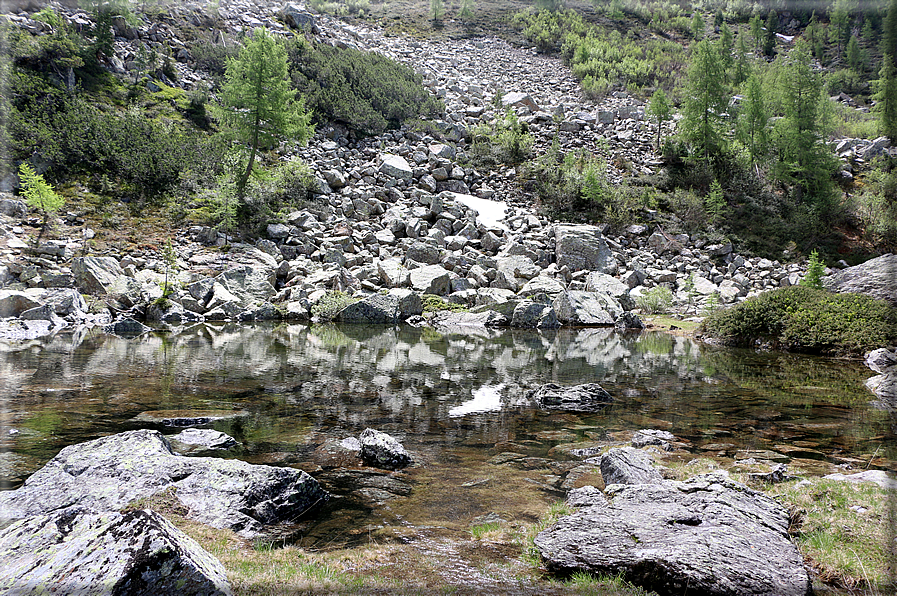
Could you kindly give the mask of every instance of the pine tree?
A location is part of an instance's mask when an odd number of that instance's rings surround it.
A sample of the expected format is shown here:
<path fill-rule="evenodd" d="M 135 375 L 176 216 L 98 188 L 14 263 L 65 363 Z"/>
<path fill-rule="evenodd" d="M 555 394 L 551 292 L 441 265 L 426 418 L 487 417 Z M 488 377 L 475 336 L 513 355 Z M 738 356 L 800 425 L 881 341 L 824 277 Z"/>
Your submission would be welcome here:
<path fill-rule="evenodd" d="M 720 36 L 718 42 L 718 49 L 722 68 L 724 72 L 729 73 L 732 68 L 734 62 L 733 58 L 734 42 L 733 36 L 731 31 L 726 23 L 722 23 L 720 30 Z"/>
<path fill-rule="evenodd" d="M 663 90 L 659 88 L 651 97 L 648 107 L 648 113 L 654 120 L 657 126 L 657 150 L 659 151 L 661 145 L 662 135 L 662 127 L 663 123 L 671 118 L 672 112 L 672 106 L 668 100 Z"/>
<path fill-rule="evenodd" d="M 683 139 L 693 144 L 695 148 L 703 153 L 705 158 L 723 149 L 723 140 L 722 121 L 728 105 L 729 95 L 716 46 L 709 41 L 705 40 L 693 45 L 692 60 L 688 71 L 683 108 L 683 118 L 680 127 Z"/>
<path fill-rule="evenodd" d="M 897 143 L 897 67 L 890 55 L 884 54 L 878 81 L 876 82 L 877 92 L 874 96 L 875 102 L 875 110 L 878 115 L 879 133 L 888 137 L 893 143 Z"/>
<path fill-rule="evenodd" d="M 829 17 L 830 23 L 830 40 L 836 43 L 837 50 L 836 57 L 840 59 L 848 37 L 850 33 L 849 23 L 850 19 L 850 0 L 835 0 Z"/>
<path fill-rule="evenodd" d="M 882 42 L 882 53 L 890 56 L 892 60 L 897 59 L 897 0 L 891 0 L 889 4 L 885 18 L 882 24 L 883 31 Z"/>
<path fill-rule="evenodd" d="M 237 200 L 244 198 L 247 181 L 254 168 L 258 148 L 272 145 L 283 136 L 304 144 L 314 131 L 310 122 L 311 114 L 305 110 L 303 100 L 296 101 L 288 76 L 287 54 L 282 44 L 264 29 L 260 27 L 247 42 L 237 57 L 228 60 L 224 83 L 221 94 L 221 105 L 212 106 L 212 114 L 217 119 L 228 136 L 250 148 L 246 165 L 237 179 Z"/>
<path fill-rule="evenodd" d="M 750 20 L 750 26 L 751 34 L 754 40 L 754 50 L 758 52 L 764 39 L 763 24 L 761 17 L 756 13 Z"/>

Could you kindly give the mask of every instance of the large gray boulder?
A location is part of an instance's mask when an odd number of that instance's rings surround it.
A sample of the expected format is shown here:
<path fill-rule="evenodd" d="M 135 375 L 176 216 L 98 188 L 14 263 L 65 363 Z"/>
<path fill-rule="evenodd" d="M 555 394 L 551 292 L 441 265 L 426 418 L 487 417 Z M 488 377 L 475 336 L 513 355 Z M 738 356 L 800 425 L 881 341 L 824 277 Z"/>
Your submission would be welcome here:
<path fill-rule="evenodd" d="M 129 431 L 66 447 L 32 476 L 18 490 L 0 492 L 0 519 L 15 519 L 51 512 L 75 505 L 99 511 L 117 510 L 140 498 L 147 498 L 172 487 L 176 488 L 176 497 L 189 511 L 189 517 L 216 528 L 228 528 L 250 538 L 262 535 L 265 525 L 293 518 L 330 497 L 312 477 L 300 470 L 250 464 L 236 460 L 175 455 L 168 442 L 159 432 L 151 430 Z"/>
<path fill-rule="evenodd" d="M 267 301 L 276 294 L 272 279 L 272 275 L 268 269 L 249 265 L 241 265 L 227 270 L 215 278 L 216 282 L 239 300 L 242 306 L 246 306 Z"/>
<path fill-rule="evenodd" d="M 116 259 L 112 257 L 106 257 L 86 256 L 73 259 L 71 268 L 79 289 L 88 294 L 106 294 L 120 276 L 124 276 L 124 272 Z"/>
<path fill-rule="evenodd" d="M 37 298 L 26 292 L 10 290 L 0 290 L 0 318 L 13 317 L 17 317 L 24 312 L 41 306 L 41 302 Z"/>
<path fill-rule="evenodd" d="M 605 485 L 618 484 L 634 485 L 639 484 L 655 484 L 663 481 L 660 472 L 653 467 L 651 458 L 647 453 L 631 447 L 613 448 L 601 456 L 600 468 Z"/>
<path fill-rule="evenodd" d="M 577 290 L 570 290 L 559 293 L 555 298 L 553 305 L 559 321 L 564 324 L 583 326 L 613 326 L 620 320 L 626 310 L 610 294 Z"/>
<path fill-rule="evenodd" d="M 178 596 L 229 596 L 232 592 L 222 564 L 189 537 L 157 513 L 143 510 L 98 513 L 75 507 L 27 518 L 14 523 L 0 532 L 0 593 L 12 596 L 45 593 L 89 595 Z"/>
<path fill-rule="evenodd" d="M 396 289 L 388 294 L 374 294 L 347 306 L 335 316 L 337 322 L 369 324 L 396 324 L 412 316 L 422 314 L 422 302 L 419 295 L 409 290 Z"/>
<path fill-rule="evenodd" d="M 555 312 L 551 305 L 529 300 L 522 300 L 515 305 L 511 318 L 511 326 L 517 328 L 553 329 L 559 327 L 559 322 Z"/>
<path fill-rule="evenodd" d="M 410 180 L 413 176 L 413 170 L 404 157 L 397 155 L 389 154 L 385 154 L 381 156 L 382 161 L 379 172 L 389 177 L 404 180 Z"/>
<path fill-rule="evenodd" d="M 847 268 L 828 276 L 823 277 L 822 283 L 828 290 L 841 293 L 858 293 L 887 301 L 897 307 L 897 254 L 886 254 L 856 266 Z"/>
<path fill-rule="evenodd" d="M 591 292 L 606 294 L 613 298 L 624 310 L 629 311 L 636 307 L 630 295 L 630 288 L 625 283 L 610 275 L 598 272 L 591 272 L 587 277 L 585 290 Z"/>
<path fill-rule="evenodd" d="M 74 289 L 65 288 L 49 290 L 42 296 L 41 300 L 54 308 L 55 313 L 63 317 L 70 316 L 79 316 L 85 313 L 88 309 L 86 302 L 80 293 Z"/>
<path fill-rule="evenodd" d="M 284 23 L 293 28 L 302 30 L 311 29 L 315 26 L 316 22 L 313 14 L 304 9 L 303 5 L 292 3 L 288 3 L 278 11 L 277 15 Z"/>
<path fill-rule="evenodd" d="M 500 313 L 490 309 L 486 309 L 479 312 L 457 312 L 443 311 L 436 314 L 431 321 L 431 325 L 435 328 L 443 330 L 449 330 L 455 328 L 484 327 L 501 327 L 509 325 L 510 322 L 508 318 Z"/>
<path fill-rule="evenodd" d="M 431 294 L 443 296 L 449 294 L 451 290 L 451 277 L 449 272 L 441 265 L 430 265 L 411 270 L 410 275 L 410 279 L 411 287 L 416 291 L 426 294 Z"/>
<path fill-rule="evenodd" d="M 409 465 L 412 461 L 412 457 L 398 440 L 386 433 L 370 428 L 366 428 L 359 437 L 361 448 L 361 457 L 367 463 L 376 467 L 391 469 L 397 469 Z"/>
<path fill-rule="evenodd" d="M 613 397 L 597 383 L 590 383 L 569 387 L 565 387 L 552 383 L 548 383 L 529 393 L 529 398 L 535 400 L 543 409 L 588 412 L 598 411 L 615 401 Z"/>
<path fill-rule="evenodd" d="M 612 273 L 616 270 L 616 262 L 600 231 L 596 226 L 584 225 L 560 225 L 555 225 L 554 232 L 556 243 L 556 258 L 558 267 L 567 266 L 571 271 L 584 270 Z"/>
<path fill-rule="evenodd" d="M 801 555 L 788 538 L 789 514 L 783 507 L 771 498 L 721 475 L 707 474 L 682 482 L 667 481 L 659 484 L 614 485 L 605 490 L 610 502 L 594 499 L 591 504 L 567 516 L 537 535 L 535 543 L 548 569 L 561 572 L 584 571 L 592 573 L 623 574 L 626 580 L 663 594 L 700 594 L 714 596 L 745 596 L 749 595 L 804 596 L 811 593 L 811 583 Z"/>

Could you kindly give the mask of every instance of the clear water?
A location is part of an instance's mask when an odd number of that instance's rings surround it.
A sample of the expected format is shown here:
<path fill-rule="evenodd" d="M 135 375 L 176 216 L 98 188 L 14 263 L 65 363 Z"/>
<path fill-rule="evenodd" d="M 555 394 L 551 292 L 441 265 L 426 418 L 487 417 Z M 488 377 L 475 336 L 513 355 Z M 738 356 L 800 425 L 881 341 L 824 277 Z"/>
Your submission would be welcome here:
<path fill-rule="evenodd" d="M 487 513 L 509 521 L 532 521 L 564 493 L 560 490 L 576 459 L 569 449 L 625 443 L 635 429 L 656 428 L 672 432 L 682 444 L 666 461 L 686 461 L 698 457 L 788 463 L 792 472 L 815 475 L 852 468 L 894 468 L 892 417 L 868 405 L 872 397 L 862 384 L 872 373 L 860 362 L 712 347 L 660 332 L 622 333 L 600 328 L 543 332 L 517 330 L 441 333 L 427 329 L 324 325 L 198 326 L 170 333 L 154 333 L 130 341 L 94 331 L 4 346 L 0 356 L 0 482 L 5 490 L 16 487 L 66 445 L 145 426 L 173 435 L 181 430 L 162 426 L 161 418 L 210 412 L 225 417 L 208 425 L 233 435 L 243 445 L 223 455 L 263 464 L 296 466 L 310 472 L 340 498 L 296 532 L 305 546 L 325 548 L 372 538 L 401 539 L 409 534 L 464 529 Z M 369 426 L 395 435 L 415 454 L 416 466 L 391 474 L 354 465 L 344 469 L 320 454 L 323 442 L 356 435 Z M 546 381 L 566 385 L 598 381 L 617 401 L 600 413 L 584 414 L 542 411 L 527 396 Z"/>

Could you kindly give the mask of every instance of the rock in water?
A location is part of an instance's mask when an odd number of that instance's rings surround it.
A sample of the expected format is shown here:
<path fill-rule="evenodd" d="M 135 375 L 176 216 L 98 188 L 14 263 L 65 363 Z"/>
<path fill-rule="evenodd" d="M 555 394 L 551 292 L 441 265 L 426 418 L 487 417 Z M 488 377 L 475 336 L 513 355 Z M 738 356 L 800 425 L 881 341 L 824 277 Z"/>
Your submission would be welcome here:
<path fill-rule="evenodd" d="M 38 593 L 147 596 L 230 596 L 232 592 L 223 565 L 192 539 L 155 512 L 138 510 L 121 513 L 115 512 L 97 513 L 74 507 L 17 521 L 0 532 L 0 593 L 13 595 Z"/>
<path fill-rule="evenodd" d="M 370 465 L 388 469 L 397 469 L 409 465 L 412 459 L 401 443 L 389 434 L 368 428 L 363 431 L 359 438 L 361 445 L 361 455 L 363 460 Z"/>
<path fill-rule="evenodd" d="M 229 528 L 250 539 L 261 535 L 265 525 L 294 519 L 330 497 L 312 477 L 300 470 L 250 464 L 238 460 L 174 455 L 166 439 L 158 431 L 137 430 L 122 433 L 67 447 L 34 474 L 17 490 L 0 492 L 0 519 L 14 519 L 46 513 L 76 505 L 99 511 L 117 510 L 137 499 L 149 497 L 174 486 L 178 500 L 189 509 L 189 517 L 216 528 Z"/>
<path fill-rule="evenodd" d="M 564 388 L 551 382 L 530 393 L 529 397 L 536 400 L 542 408 L 552 410 L 560 410 L 590 412 L 597 411 L 615 401 L 598 383 L 590 383 Z"/>
<path fill-rule="evenodd" d="M 705 474 L 686 481 L 610 487 L 606 492 L 611 501 L 606 505 L 595 499 L 594 504 L 561 519 L 536 537 L 535 544 L 549 569 L 562 572 L 579 571 L 614 574 L 622 571 L 627 580 L 663 594 L 685 593 L 718 596 L 774 595 L 779 596 L 804 596 L 810 592 L 811 583 L 800 554 L 788 538 L 789 515 L 783 507 L 769 497 L 718 474 Z"/>
<path fill-rule="evenodd" d="M 661 483 L 663 479 L 659 471 L 653 468 L 650 456 L 646 453 L 630 447 L 623 447 L 611 449 L 601 457 L 600 469 L 606 485 L 617 484 L 635 485 L 640 484 L 652 484 Z"/>

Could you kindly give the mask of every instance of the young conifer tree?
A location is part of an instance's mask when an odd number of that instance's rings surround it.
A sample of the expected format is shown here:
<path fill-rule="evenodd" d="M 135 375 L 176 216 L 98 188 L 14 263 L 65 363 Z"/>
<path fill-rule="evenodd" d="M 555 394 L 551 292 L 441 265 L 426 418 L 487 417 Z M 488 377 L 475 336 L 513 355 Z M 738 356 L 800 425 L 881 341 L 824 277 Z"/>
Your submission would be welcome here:
<path fill-rule="evenodd" d="M 245 195 L 246 184 L 253 170 L 258 149 L 272 146 L 282 137 L 304 144 L 312 135 L 314 126 L 310 124 L 311 113 L 305 110 L 303 99 L 297 100 L 288 75 L 287 53 L 282 44 L 264 28 L 260 28 L 249 38 L 237 57 L 228 60 L 220 105 L 212 106 L 212 114 L 219 122 L 224 133 L 234 140 L 248 147 L 248 155 L 245 168 L 237 177 L 237 199 L 242 200 Z"/>

